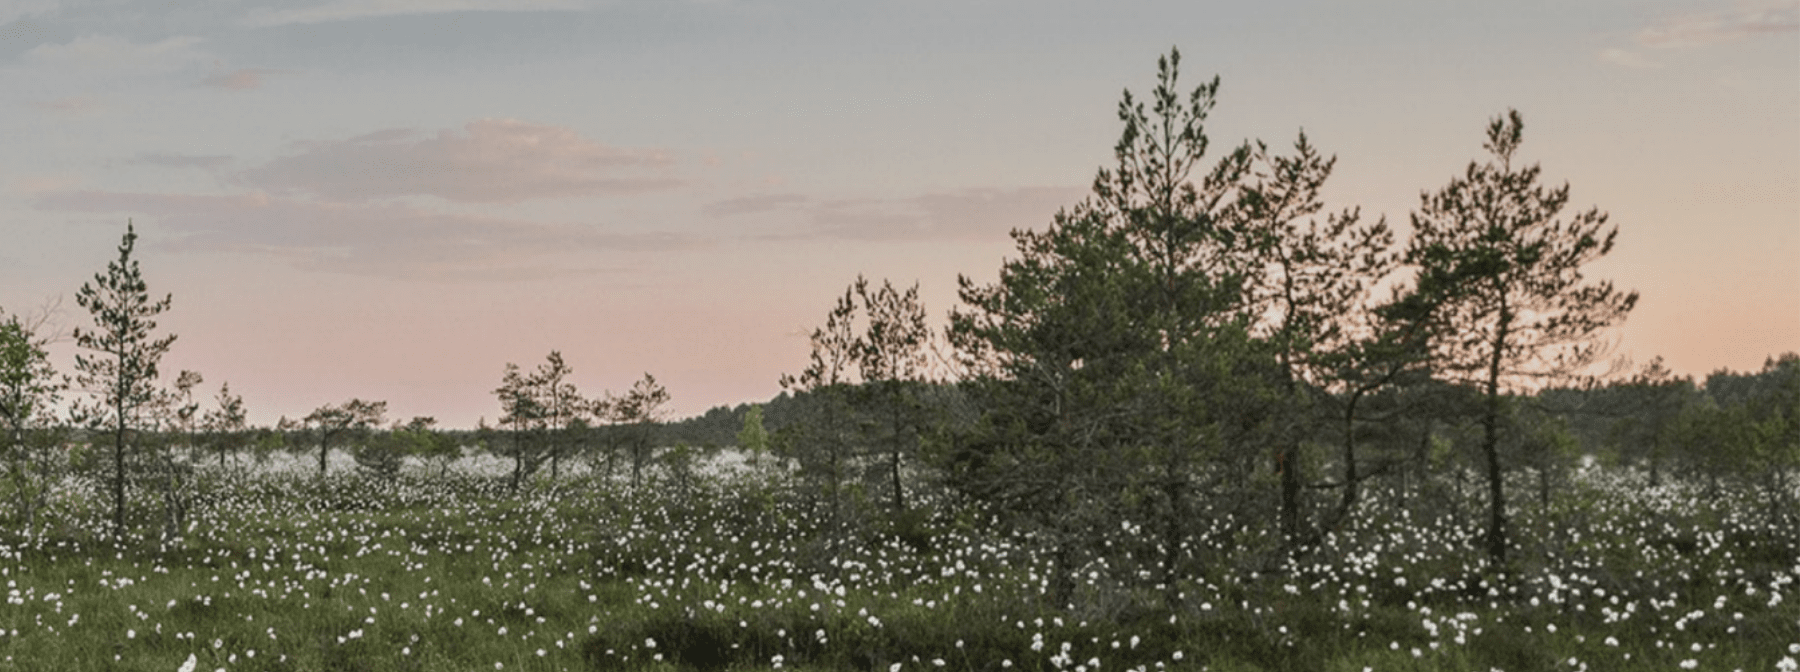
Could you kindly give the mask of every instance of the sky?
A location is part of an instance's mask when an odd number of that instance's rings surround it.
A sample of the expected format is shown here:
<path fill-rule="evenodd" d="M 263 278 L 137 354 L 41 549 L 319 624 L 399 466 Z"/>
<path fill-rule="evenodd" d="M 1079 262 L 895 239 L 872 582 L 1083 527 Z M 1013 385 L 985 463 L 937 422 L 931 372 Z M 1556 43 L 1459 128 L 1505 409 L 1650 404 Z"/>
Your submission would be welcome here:
<path fill-rule="evenodd" d="M 1630 0 L 1196 2 L 580 0 L 5 0 L 0 14 L 0 309 L 49 316 L 53 332 L 92 323 L 73 296 L 114 258 L 128 219 L 141 237 L 136 254 L 151 292 L 174 297 L 158 328 L 179 337 L 161 368 L 201 372 L 207 397 L 228 381 L 259 425 L 353 398 L 388 400 L 391 419 L 428 415 L 456 428 L 501 415 L 493 393 L 508 362 L 531 369 L 559 350 L 585 394 L 620 393 L 648 372 L 670 391 L 675 416 L 775 396 L 778 376 L 805 368 L 809 333 L 856 276 L 915 284 L 936 321 L 956 303 L 957 276 L 991 283 L 1014 248 L 1008 231 L 1041 227 L 1087 194 L 1096 170 L 1112 164 L 1121 92 L 1148 93 L 1159 56 L 1180 48 L 1183 88 L 1221 77 L 1208 132 L 1216 149 L 1255 139 L 1285 149 L 1300 131 L 1338 163 L 1325 192 L 1328 209 L 1358 206 L 1401 230 L 1420 199 L 1480 158 L 1487 121 L 1513 107 L 1526 121 L 1520 159 L 1541 165 L 1546 183 L 1571 185 L 1570 212 L 1599 207 L 1620 230 L 1617 247 L 1585 272 L 1643 295 L 1627 322 L 1610 333 L 1618 353 L 1640 364 L 1660 355 L 1680 375 L 1760 368 L 1767 356 L 1800 349 L 1800 1 Z M 56 367 L 70 372 L 75 348 L 65 337 L 51 349 Z"/>

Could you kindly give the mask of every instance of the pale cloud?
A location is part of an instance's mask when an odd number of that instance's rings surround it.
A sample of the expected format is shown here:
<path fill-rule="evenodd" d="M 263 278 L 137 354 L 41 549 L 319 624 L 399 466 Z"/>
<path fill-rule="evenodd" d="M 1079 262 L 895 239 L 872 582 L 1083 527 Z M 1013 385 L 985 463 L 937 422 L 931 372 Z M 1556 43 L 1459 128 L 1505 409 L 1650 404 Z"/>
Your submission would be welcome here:
<path fill-rule="evenodd" d="M 726 217 L 761 213 L 800 205 L 810 201 L 806 196 L 795 194 L 766 194 L 726 199 L 709 203 L 701 208 L 702 213 L 712 217 Z"/>
<path fill-rule="evenodd" d="M 768 236 L 777 239 L 810 239 L 817 238 L 874 241 L 943 240 L 990 240 L 1004 237 L 1014 229 L 1040 229 L 1049 224 L 1058 210 L 1074 203 L 1086 195 L 1087 190 L 1080 187 L 1026 187 L 1022 188 L 970 188 L 895 199 L 856 199 L 808 202 L 799 210 L 809 224 L 802 228 Z"/>
<path fill-rule="evenodd" d="M 173 167 L 186 167 L 208 169 L 217 169 L 231 162 L 232 158 L 226 155 L 192 155 L 161 153 L 143 153 L 132 159 L 129 163 Z"/>
<path fill-rule="evenodd" d="M 937 228 L 954 237 L 987 237 L 996 233 L 1009 233 L 1014 229 L 1041 229 L 1050 223 L 1058 210 L 1074 204 L 1089 194 L 1088 187 L 1034 187 L 1030 188 L 973 188 L 922 195 L 911 201 L 925 212 Z"/>
<path fill-rule="evenodd" d="M 251 90 L 261 88 L 263 75 L 279 73 L 283 71 L 268 69 L 245 68 L 226 73 L 221 73 L 210 76 L 202 80 L 201 84 L 210 87 L 236 91 Z"/>
<path fill-rule="evenodd" d="M 254 28 L 289 24 L 309 24 L 395 16 L 480 11 L 551 11 L 580 9 L 583 5 L 577 0 L 333 0 L 333 1 L 302 8 L 258 12 L 249 17 L 248 24 Z"/>
<path fill-rule="evenodd" d="M 26 17 L 31 17 L 49 13 L 55 10 L 62 4 L 64 0 L 8 0 L 4 3 L 0 3 L 0 25 L 5 25 L 16 20 L 21 24 L 28 23 Z"/>
<path fill-rule="evenodd" d="M 16 192 L 31 196 L 54 192 L 69 190 L 81 184 L 81 178 L 65 175 L 39 175 L 19 178 L 12 181 L 11 188 Z"/>
<path fill-rule="evenodd" d="M 83 35 L 66 43 L 38 45 L 24 53 L 24 61 L 30 65 L 58 69 L 81 69 L 145 71 L 164 71 L 171 70 L 203 60 L 208 57 L 196 47 L 201 38 L 189 36 L 177 36 L 150 43 L 136 43 L 123 38 L 107 35 Z"/>
<path fill-rule="evenodd" d="M 1700 46 L 1747 39 L 1759 36 L 1791 34 L 1800 31 L 1800 0 L 1774 3 L 1756 3 L 1740 5 L 1736 9 L 1685 15 L 1672 18 L 1638 32 L 1636 38 L 1638 43 L 1647 47 L 1666 48 Z"/>
<path fill-rule="evenodd" d="M 461 130 L 444 130 L 426 138 L 407 130 L 380 131 L 346 140 L 301 143 L 301 153 L 276 159 L 240 175 L 245 183 L 278 192 L 301 192 L 334 199 L 357 200 L 413 195 L 429 195 L 463 203 L 514 203 L 531 199 L 643 193 L 675 187 L 681 182 L 661 172 L 674 161 L 662 150 L 611 147 L 583 137 L 573 129 L 506 119 L 486 119 L 469 123 Z"/>
<path fill-rule="evenodd" d="M 98 99 L 86 96 L 76 96 L 47 101 L 35 101 L 25 103 L 29 107 L 54 113 L 73 116 L 88 114 L 98 111 L 102 106 Z"/>
<path fill-rule="evenodd" d="M 1609 48 L 1599 52 L 1599 58 L 1604 62 L 1625 67 L 1643 69 L 1661 67 L 1659 63 L 1652 61 L 1641 54 L 1629 50 L 1614 48 Z"/>
<path fill-rule="evenodd" d="M 262 192 L 224 196 L 136 193 L 82 190 L 39 194 L 33 204 L 47 210 L 131 214 L 158 226 L 167 234 L 165 247 L 177 251 L 229 252 L 273 255 L 301 269 L 383 277 L 433 279 L 525 279 L 594 271 L 589 262 L 568 255 L 585 253 L 672 251 L 705 247 L 704 241 L 668 233 L 616 233 L 591 225 L 543 223 L 504 218 L 455 214 L 392 204 L 323 203 L 276 197 Z"/>

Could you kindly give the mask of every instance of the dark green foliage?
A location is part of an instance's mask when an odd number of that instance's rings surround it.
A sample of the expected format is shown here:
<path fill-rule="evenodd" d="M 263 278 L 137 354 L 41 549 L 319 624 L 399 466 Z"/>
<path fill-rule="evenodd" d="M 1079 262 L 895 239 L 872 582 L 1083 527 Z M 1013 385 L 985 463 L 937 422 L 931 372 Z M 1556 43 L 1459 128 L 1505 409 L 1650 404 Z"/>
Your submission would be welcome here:
<path fill-rule="evenodd" d="M 154 318 L 171 307 L 172 294 L 158 301 L 151 298 L 136 261 L 132 257 L 137 237 L 130 223 L 119 247 L 119 258 L 77 291 L 77 303 L 93 317 L 94 329 L 75 328 L 73 335 L 77 346 L 90 353 L 76 355 L 76 386 L 92 394 L 92 403 L 77 402 L 73 414 L 92 429 L 111 433 L 112 455 L 113 533 L 124 533 L 128 450 L 139 445 L 138 433 L 145 428 L 145 413 L 157 398 L 158 364 L 177 338 L 173 334 L 157 338 L 152 335 L 157 326 Z"/>
<path fill-rule="evenodd" d="M 1618 229 L 1604 230 L 1608 216 L 1594 208 L 1563 220 L 1559 216 L 1569 197 L 1569 186 L 1551 189 L 1538 186 L 1539 167 L 1513 167 L 1513 157 L 1522 142 L 1522 117 L 1515 110 L 1490 122 L 1484 147 L 1493 155 L 1489 163 L 1470 163 L 1466 172 L 1435 193 L 1422 193 L 1420 209 L 1412 215 L 1413 237 L 1406 251 L 1405 262 L 1421 267 L 1422 278 L 1460 278 L 1455 295 L 1437 309 L 1451 328 L 1437 332 L 1432 352 L 1433 371 L 1451 381 L 1482 388 L 1488 405 L 1481 419 L 1490 504 L 1486 535 L 1489 557 L 1496 566 L 1505 563 L 1507 542 L 1503 469 L 1499 454 L 1503 392 L 1538 387 L 1542 378 L 1571 375 L 1594 360 L 1598 332 L 1622 321 L 1638 301 L 1636 292 L 1617 292 L 1609 280 L 1585 285 L 1581 268 L 1611 251 Z"/>
<path fill-rule="evenodd" d="M 35 332 L 41 324 L 29 324 L 17 315 L 8 316 L 0 311 L 0 424 L 4 436 L 0 438 L 0 467 L 5 470 L 0 489 L 20 524 L 29 529 L 35 525 L 39 513 L 48 503 L 51 489 L 68 469 L 67 458 L 53 449 L 63 437 L 53 413 L 67 381 L 58 379 L 45 351 L 47 340 Z"/>
<path fill-rule="evenodd" d="M 505 439 L 489 445 L 498 454 L 513 460 L 512 485 L 517 488 L 546 462 L 550 463 L 552 479 L 560 475 L 561 461 L 584 451 L 589 433 L 587 415 L 596 415 L 603 421 L 636 422 L 630 418 L 615 417 L 617 412 L 630 410 L 622 406 L 591 402 L 583 397 L 569 379 L 574 370 L 565 363 L 559 351 L 552 351 L 534 373 L 526 374 L 513 363 L 506 364 L 502 385 L 493 392 L 500 401 L 503 413 L 498 423 L 509 431 Z"/>
<path fill-rule="evenodd" d="M 738 448 L 748 455 L 753 466 L 759 466 L 769 451 L 770 436 L 764 425 L 762 405 L 752 405 L 744 415 L 742 428 L 736 436 Z"/>
<path fill-rule="evenodd" d="M 498 422 L 508 432 L 504 438 L 496 438 L 489 446 L 490 450 L 513 461 L 514 465 L 511 478 L 511 487 L 516 490 L 522 481 L 534 473 L 548 455 L 544 445 L 546 420 L 549 413 L 537 392 L 535 379 L 521 372 L 518 366 L 509 362 L 505 365 L 502 386 L 492 391 L 500 401 L 503 413 Z"/>
<path fill-rule="evenodd" d="M 217 456 L 219 466 L 225 466 L 227 457 L 248 445 L 251 439 L 246 421 L 246 412 L 241 395 L 232 395 L 228 383 L 223 383 L 215 399 L 215 408 L 207 412 L 202 419 L 201 425 L 207 435 L 207 441 Z"/>
<path fill-rule="evenodd" d="M 1371 288 L 1395 268 L 1394 238 L 1384 219 L 1364 224 L 1357 208 L 1329 214 L 1323 222 L 1311 218 L 1324 208 L 1320 193 L 1337 159 L 1321 157 L 1302 131 L 1290 156 L 1271 155 L 1263 143 L 1257 142 L 1255 179 L 1243 188 L 1236 213 L 1252 243 L 1244 293 L 1261 319 L 1256 330 L 1278 361 L 1284 412 L 1278 424 L 1289 429 L 1275 436 L 1275 466 L 1281 481 L 1280 514 L 1283 534 L 1292 539 L 1302 534 L 1301 490 L 1307 479 L 1299 451 L 1301 442 L 1331 418 L 1314 410 L 1321 388 L 1353 395 L 1360 392 L 1354 381 L 1340 381 L 1341 369 L 1369 357 L 1358 349 L 1375 315 L 1356 309 L 1365 305 Z M 1346 440 L 1344 454 L 1344 508 L 1354 503 L 1357 475 L 1353 442 Z M 1347 423 L 1355 422 L 1354 400 L 1343 412 Z"/>
<path fill-rule="evenodd" d="M 962 307 L 953 312 L 951 335 L 983 416 L 978 429 L 948 461 L 951 481 L 968 494 L 997 504 L 1043 530 L 1062 571 L 1084 561 L 1083 527 L 1112 525 L 1122 507 L 1135 500 L 1157 511 L 1166 553 L 1156 574 L 1173 599 L 1197 473 L 1216 463 L 1244 474 L 1253 456 L 1231 449 L 1254 443 L 1271 408 L 1268 384 L 1275 379 L 1275 361 L 1249 334 L 1257 306 L 1244 295 L 1256 241 L 1232 211 L 1232 200 L 1251 170 L 1252 152 L 1242 145 L 1208 169 L 1199 165 L 1209 145 L 1202 126 L 1218 89 L 1217 79 L 1181 96 L 1177 84 L 1178 52 L 1159 61 L 1159 80 L 1151 100 L 1154 120 L 1128 92 L 1118 107 L 1124 129 L 1115 148 L 1118 168 L 1098 172 L 1090 199 L 1060 213 L 1045 231 L 1014 231 L 1019 257 L 1003 264 L 998 284 L 982 286 L 961 278 Z M 1053 592 L 1057 601 L 1068 596 L 1066 580 Z"/>
<path fill-rule="evenodd" d="M 671 398 L 669 392 L 657 382 L 653 376 L 646 371 L 643 378 L 634 384 L 625 396 L 615 401 L 613 411 L 617 422 L 625 436 L 624 444 L 632 460 L 632 483 L 634 487 L 643 485 L 644 469 L 654 458 L 660 437 L 660 428 L 667 414 L 665 409 Z"/>
<path fill-rule="evenodd" d="M 360 470 L 376 479 L 392 481 L 399 473 L 406 457 L 417 456 L 422 458 L 441 459 L 448 453 L 461 453 L 448 438 L 433 429 L 436 419 L 429 417 L 416 417 L 404 424 L 396 423 L 391 429 L 374 435 L 357 447 L 353 454 Z"/>
<path fill-rule="evenodd" d="M 387 401 L 366 401 L 358 399 L 352 399 L 340 405 L 325 405 L 316 409 L 302 420 L 307 431 L 316 438 L 319 448 L 318 459 L 319 477 L 323 478 L 327 474 L 329 450 L 333 442 L 352 443 L 352 454 L 360 452 L 373 430 L 383 424 L 387 406 Z"/>

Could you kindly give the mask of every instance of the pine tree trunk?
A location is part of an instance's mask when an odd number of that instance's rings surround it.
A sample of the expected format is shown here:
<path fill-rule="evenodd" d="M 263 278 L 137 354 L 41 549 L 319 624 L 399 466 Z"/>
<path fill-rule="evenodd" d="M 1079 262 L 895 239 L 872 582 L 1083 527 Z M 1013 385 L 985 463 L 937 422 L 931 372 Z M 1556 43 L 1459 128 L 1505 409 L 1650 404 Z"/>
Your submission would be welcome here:
<path fill-rule="evenodd" d="M 1073 535 L 1065 531 L 1057 542 L 1049 578 L 1051 607 L 1057 610 L 1068 609 L 1072 604 L 1075 581 L 1072 574 L 1075 555 Z"/>
<path fill-rule="evenodd" d="M 1546 509 L 1549 507 L 1550 491 L 1550 474 L 1548 466 L 1540 467 L 1538 471 L 1539 481 L 1540 506 Z"/>
<path fill-rule="evenodd" d="M 119 413 L 115 431 L 114 462 L 115 470 L 113 488 L 113 493 L 115 502 L 113 523 L 115 537 L 122 539 L 124 531 L 125 479 L 124 462 L 125 432 L 123 411 L 121 407 L 116 409 Z"/>
<path fill-rule="evenodd" d="M 1187 517 L 1184 482 L 1179 469 L 1172 468 L 1165 475 L 1166 496 L 1169 500 L 1169 517 L 1164 523 L 1163 554 L 1161 562 L 1164 607 L 1174 613 L 1180 606 L 1179 573 L 1179 563 L 1183 545 L 1183 524 Z"/>
<path fill-rule="evenodd" d="M 1493 346 L 1486 385 L 1487 404 L 1483 418 L 1483 449 L 1487 464 L 1489 487 L 1489 522 L 1486 540 L 1488 553 L 1495 568 L 1503 567 L 1506 559 L 1507 543 L 1503 473 L 1498 453 L 1498 427 L 1501 401 L 1498 388 L 1498 382 L 1507 331 L 1507 323 L 1510 318 L 1506 307 L 1502 305 L 1501 325 Z"/>
<path fill-rule="evenodd" d="M 1344 438 L 1344 453 L 1343 492 L 1338 511 L 1337 520 L 1341 523 L 1346 520 L 1356 503 L 1359 493 L 1359 477 L 1356 464 L 1354 425 L 1355 410 L 1359 397 L 1352 397 L 1346 407 L 1343 426 Z"/>
<path fill-rule="evenodd" d="M 1298 538 L 1300 527 L 1299 496 L 1301 487 L 1297 463 L 1297 448 L 1291 439 L 1284 438 L 1277 454 L 1277 467 L 1280 473 L 1281 495 L 1279 516 L 1284 543 L 1291 544 Z"/>

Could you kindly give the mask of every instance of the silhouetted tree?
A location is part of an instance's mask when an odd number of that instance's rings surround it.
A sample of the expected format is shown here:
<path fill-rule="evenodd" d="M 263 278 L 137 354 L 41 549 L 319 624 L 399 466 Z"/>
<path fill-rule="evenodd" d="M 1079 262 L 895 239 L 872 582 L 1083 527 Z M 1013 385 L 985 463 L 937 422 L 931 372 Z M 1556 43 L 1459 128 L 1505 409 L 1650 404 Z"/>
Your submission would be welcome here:
<path fill-rule="evenodd" d="M 568 379 L 574 370 L 566 364 L 559 351 L 552 351 L 529 380 L 530 389 L 537 397 L 537 406 L 541 409 L 547 434 L 547 451 L 553 480 L 558 477 L 561 458 L 575 449 L 574 442 L 580 439 L 585 432 L 576 431 L 584 408 L 591 406 Z"/>
<path fill-rule="evenodd" d="M 77 304 L 88 310 L 94 321 L 94 329 L 75 329 L 73 333 L 77 346 L 94 354 L 76 355 L 77 385 L 93 395 L 93 404 L 78 404 L 74 413 L 90 426 L 112 434 L 112 492 L 114 501 L 113 528 L 115 535 L 123 535 L 125 520 L 126 458 L 128 449 L 137 441 L 145 410 L 157 399 L 158 364 L 177 337 L 172 334 L 158 338 L 153 335 L 157 325 L 154 318 L 170 308 L 172 295 L 152 301 L 133 253 L 137 236 L 130 222 L 118 250 L 120 257 L 78 290 Z"/>
<path fill-rule="evenodd" d="M 524 479 L 534 473 L 543 460 L 544 453 L 540 441 L 547 415 L 541 395 L 537 393 L 535 380 L 530 376 L 523 374 L 517 365 L 508 362 L 504 369 L 502 385 L 493 391 L 500 402 L 503 413 L 497 422 L 503 427 L 509 427 L 509 440 L 501 453 L 513 459 L 514 467 L 510 479 L 510 488 L 516 491 Z"/>
<path fill-rule="evenodd" d="M 1090 199 L 1058 214 L 1045 232 L 1014 231 L 1019 257 L 1003 263 L 998 284 L 981 287 L 962 277 L 959 294 L 967 308 L 952 313 L 952 339 L 977 375 L 971 387 L 985 405 L 983 421 L 962 451 L 954 481 L 1040 527 L 1053 546 L 1052 598 L 1060 608 L 1074 587 L 1069 574 L 1083 545 L 1097 547 L 1090 530 L 1115 528 L 1120 504 L 1130 499 L 1151 510 L 1159 536 L 1156 579 L 1169 603 L 1177 599 L 1194 507 L 1194 478 L 1203 465 L 1222 457 L 1234 469 L 1250 462 L 1225 448 L 1252 443 L 1270 408 L 1263 387 L 1273 376 L 1272 358 L 1247 333 L 1254 314 L 1245 294 L 1252 240 L 1231 208 L 1252 164 L 1248 145 L 1238 147 L 1207 170 L 1200 165 L 1209 143 L 1202 127 L 1217 94 L 1217 78 L 1182 97 L 1177 84 L 1178 52 L 1159 60 L 1158 84 L 1151 98 L 1153 117 L 1127 92 L 1118 109 L 1124 128 L 1115 149 L 1118 168 L 1098 172 Z"/>
<path fill-rule="evenodd" d="M 621 422 L 631 430 L 627 444 L 633 462 L 633 487 L 641 486 L 643 467 L 653 458 L 657 440 L 656 429 L 667 416 L 665 408 L 670 399 L 670 394 L 648 372 L 635 384 L 625 396 L 617 401 L 616 409 Z"/>
<path fill-rule="evenodd" d="M 153 406 L 153 415 L 160 426 L 159 435 L 147 447 L 153 448 L 148 465 L 153 481 L 159 488 L 164 507 L 163 539 L 172 539 L 182 534 L 195 497 L 192 460 L 198 448 L 199 405 L 193 398 L 193 390 L 205 380 L 199 372 L 184 370 L 177 377 L 173 388 L 160 391 Z"/>
<path fill-rule="evenodd" d="M 1257 142 L 1255 179 L 1243 188 L 1237 215 L 1243 219 L 1252 245 L 1246 290 L 1261 319 L 1258 331 L 1278 360 L 1286 420 L 1277 424 L 1275 462 L 1280 482 L 1280 528 L 1289 541 L 1300 536 L 1302 519 L 1300 495 L 1306 482 L 1299 454 L 1301 439 L 1315 433 L 1313 426 L 1315 391 L 1341 386 L 1334 375 L 1365 333 L 1359 333 L 1367 292 L 1398 265 L 1394 238 L 1384 219 L 1364 224 L 1357 208 L 1329 214 L 1323 222 L 1311 218 L 1324 208 L 1320 192 L 1337 160 L 1320 156 L 1302 131 L 1295 143 L 1293 156 L 1272 155 L 1265 144 Z M 1353 445 L 1346 445 L 1344 470 L 1348 501 L 1354 501 L 1355 460 Z"/>
<path fill-rule="evenodd" d="M 430 417 L 415 417 L 404 424 L 397 422 L 386 432 L 360 445 L 354 455 L 360 469 L 378 479 L 391 480 L 398 476 L 407 456 L 427 457 L 442 454 L 441 445 L 448 443 L 447 438 L 432 429 L 437 420 Z"/>
<path fill-rule="evenodd" d="M 1538 185 L 1539 167 L 1514 168 L 1513 158 L 1522 140 L 1522 116 L 1515 110 L 1490 122 L 1484 147 L 1493 155 L 1487 163 L 1470 163 L 1465 173 L 1435 193 L 1422 193 L 1420 208 L 1411 217 L 1414 233 L 1404 259 L 1428 273 L 1445 273 L 1465 278 L 1455 298 L 1441 307 L 1456 330 L 1444 333 L 1433 349 L 1434 370 L 1463 384 L 1481 385 L 1488 404 L 1482 416 L 1482 448 L 1488 475 L 1489 513 L 1485 544 L 1495 566 L 1504 566 L 1508 542 L 1500 448 L 1503 395 L 1509 390 L 1530 388 L 1543 379 L 1565 376 L 1592 362 L 1598 352 L 1595 340 L 1600 331 L 1623 320 L 1636 303 L 1638 294 L 1617 292 L 1609 281 L 1583 285 L 1582 266 L 1607 254 L 1612 247 L 1618 228 L 1603 231 L 1607 216 L 1594 208 L 1565 220 L 1558 217 L 1568 200 L 1568 185 L 1550 190 Z"/>
<path fill-rule="evenodd" d="M 440 479 L 446 474 L 449 465 L 462 455 L 462 449 L 455 436 L 435 429 L 436 421 L 434 417 L 415 417 L 404 426 L 396 431 L 402 434 L 408 453 L 416 456 L 428 462 L 438 463 Z"/>
<path fill-rule="evenodd" d="M 247 428 L 246 421 L 247 415 L 241 395 L 233 395 L 230 390 L 228 381 L 221 386 L 215 398 L 215 408 L 206 412 L 202 420 L 202 424 L 209 436 L 210 443 L 217 454 L 220 468 L 225 467 L 227 456 L 241 448 L 249 437 L 245 433 Z"/>
<path fill-rule="evenodd" d="M 851 368 L 858 354 L 858 339 L 854 332 L 854 289 L 852 285 L 837 300 L 824 325 L 814 329 L 810 336 L 812 348 L 808 366 L 797 376 L 783 373 L 778 380 L 784 390 L 812 398 L 811 415 L 806 421 L 790 424 L 777 433 L 783 456 L 795 459 L 803 476 L 814 485 L 826 502 L 829 539 L 835 539 L 841 534 L 845 521 L 843 506 L 845 476 L 852 456 L 852 439 L 850 393 L 853 385 Z"/>
<path fill-rule="evenodd" d="M 866 332 L 852 344 L 862 383 L 859 390 L 864 413 L 880 428 L 878 440 L 885 448 L 892 511 L 897 514 L 906 510 L 906 502 L 902 476 L 904 455 L 918 451 L 922 409 L 917 394 L 929 363 L 928 345 L 931 333 L 925 322 L 925 311 L 919 300 L 917 283 L 902 294 L 885 280 L 880 288 L 871 292 L 866 280 L 859 276 L 853 286 L 867 320 Z"/>
<path fill-rule="evenodd" d="M 318 462 L 320 479 L 327 475 L 329 450 L 333 439 L 349 439 L 365 434 L 370 430 L 383 424 L 387 406 L 387 401 L 365 401 L 354 398 L 340 405 L 324 405 L 310 413 L 302 421 L 316 436 L 319 445 Z"/>

